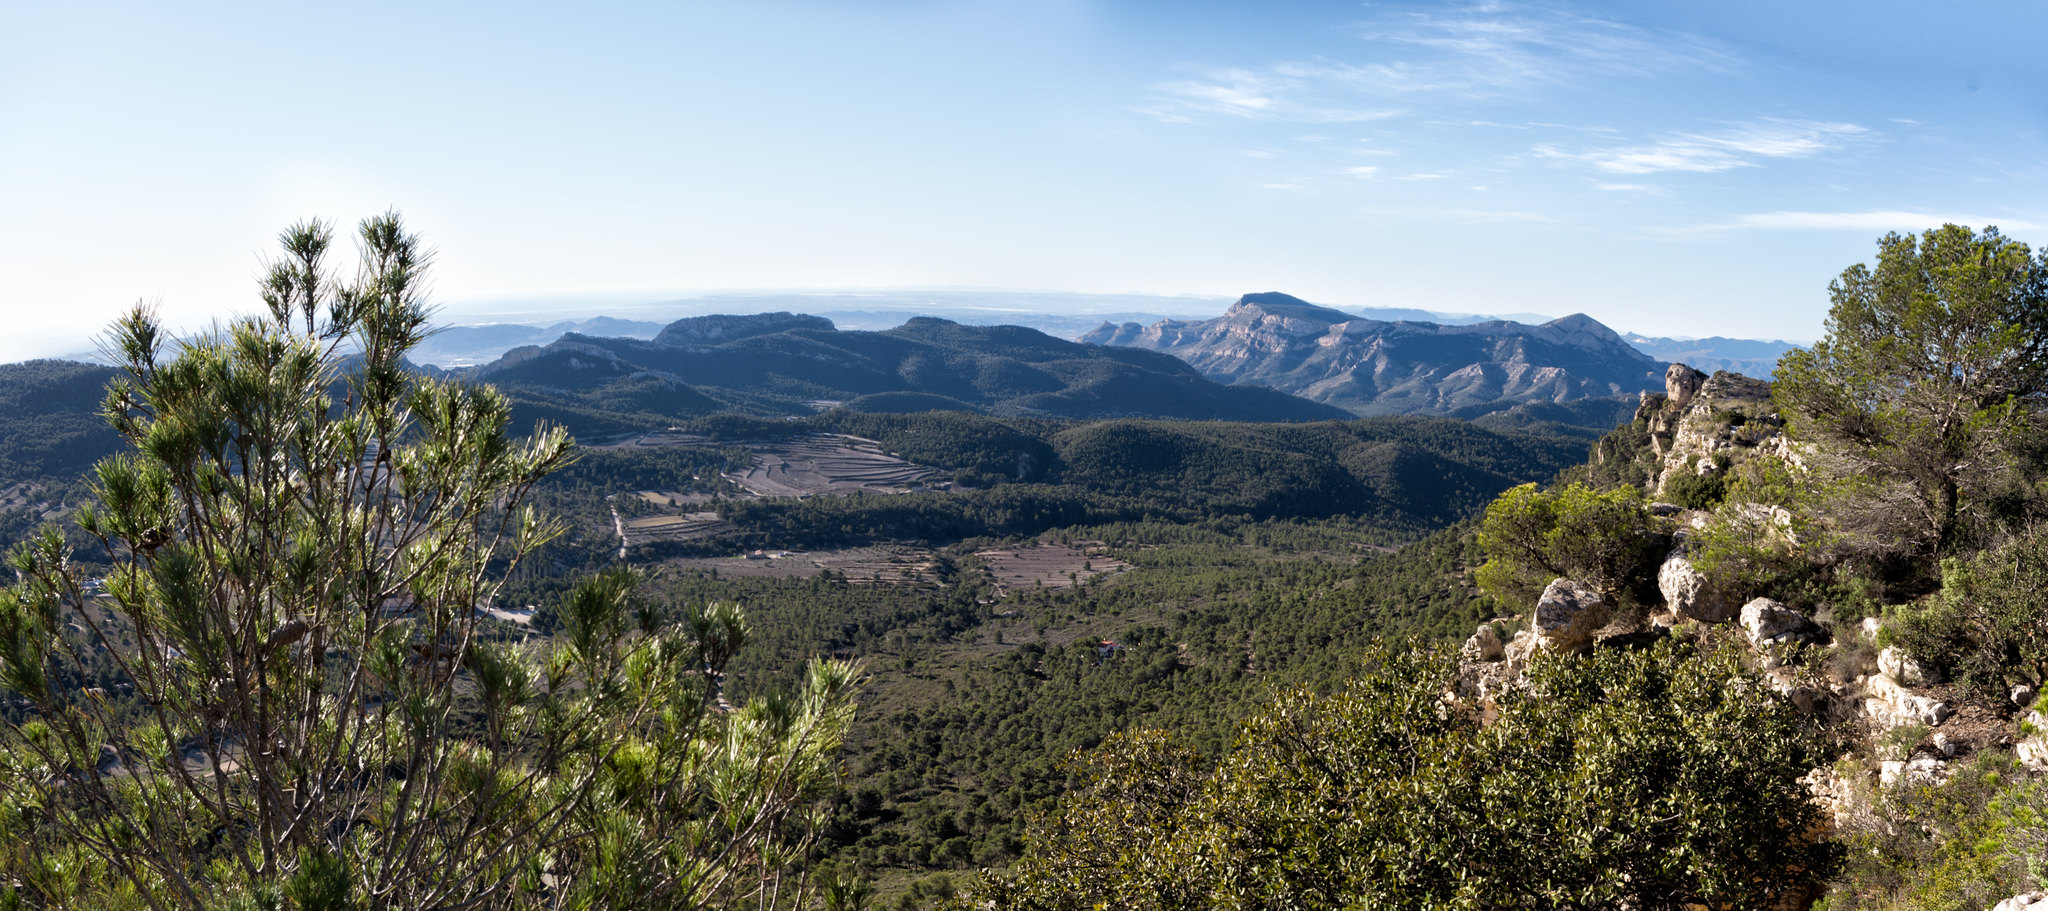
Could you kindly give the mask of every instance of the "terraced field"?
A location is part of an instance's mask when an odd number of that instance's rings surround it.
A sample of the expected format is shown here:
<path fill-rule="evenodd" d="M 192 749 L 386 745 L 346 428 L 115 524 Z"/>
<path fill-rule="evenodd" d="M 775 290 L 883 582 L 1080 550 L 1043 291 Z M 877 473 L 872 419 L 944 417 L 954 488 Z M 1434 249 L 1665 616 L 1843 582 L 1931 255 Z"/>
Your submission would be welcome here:
<path fill-rule="evenodd" d="M 1018 590 L 1036 588 L 1067 588 L 1096 577 L 1124 572 L 1130 569 L 1130 565 L 1108 556 L 1099 542 L 1081 542 L 1079 547 L 1060 544 L 1042 544 L 986 550 L 977 553 L 999 590 L 1005 595 Z"/>
<path fill-rule="evenodd" d="M 936 565 L 929 550 L 905 546 L 874 546 L 811 552 L 777 551 L 721 558 L 678 558 L 665 561 L 666 565 L 682 570 L 699 569 L 712 571 L 722 577 L 807 577 L 828 571 L 841 574 L 852 584 L 909 585 L 929 582 Z"/>
<path fill-rule="evenodd" d="M 715 512 L 704 511 L 679 514 L 643 517 L 623 521 L 621 527 L 625 539 L 623 543 L 627 548 L 662 541 L 677 541 L 713 535 L 730 529 L 730 525 L 719 518 Z"/>
<path fill-rule="evenodd" d="M 817 434 L 793 440 L 740 442 L 753 455 L 753 464 L 745 471 L 725 473 L 724 478 L 740 488 L 741 496 L 768 497 L 842 496 L 856 492 L 891 494 L 946 485 L 939 472 L 884 452 L 876 441 L 844 435 Z M 614 508 L 613 519 L 623 550 L 647 544 L 704 538 L 732 528 L 705 507 L 714 497 L 702 491 L 642 490 L 629 495 L 641 502 L 635 512 L 645 513 L 650 506 L 661 514 L 625 518 Z M 645 448 L 730 445 L 701 435 L 661 430 L 610 444 L 604 448 Z M 892 578 L 901 574 L 887 561 L 873 566 L 856 559 L 850 568 L 835 565 L 828 568 L 854 575 Z"/>
<path fill-rule="evenodd" d="M 747 447 L 755 452 L 754 465 L 745 471 L 725 474 L 728 479 L 757 496 L 841 495 L 858 491 L 877 493 L 902 493 L 921 486 L 936 476 L 937 472 L 882 452 L 875 441 L 842 435 L 819 434 L 799 440 L 752 444 Z"/>

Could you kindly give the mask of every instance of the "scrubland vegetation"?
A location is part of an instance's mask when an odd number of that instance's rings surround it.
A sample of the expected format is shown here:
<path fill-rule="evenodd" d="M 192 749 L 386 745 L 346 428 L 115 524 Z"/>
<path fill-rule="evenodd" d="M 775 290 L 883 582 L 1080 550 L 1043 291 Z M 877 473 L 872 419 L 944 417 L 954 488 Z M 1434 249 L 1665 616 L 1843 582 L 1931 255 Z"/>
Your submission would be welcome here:
<path fill-rule="evenodd" d="M 400 360 L 423 326 L 417 249 L 392 218 L 365 223 L 363 280 L 324 280 L 324 229 L 300 225 L 263 287 L 270 314 L 193 343 L 169 343 L 143 312 L 114 330 L 120 370 L 18 364 L 33 394 L 0 400 L 0 419 L 62 443 L 0 451 L 18 581 L 0 607 L 0 906 L 36 908 L 1677 908 L 1980 909 L 2048 883 L 2048 721 L 2032 703 L 2048 682 L 2048 540 L 2043 537 L 2048 260 L 1997 234 L 1952 227 L 1881 241 L 1878 263 L 1843 273 L 1823 343 L 1786 357 L 1775 386 L 1673 371 L 1673 389 L 1604 437 L 1537 420 L 1516 426 L 1405 418 L 1283 424 L 952 413 L 652 416 L 587 395 L 550 396 L 416 376 Z M 852 435 L 935 473 L 945 490 L 798 499 L 749 497 L 722 477 L 749 464 L 748 442 L 824 433 Z M 721 573 L 743 551 L 887 546 L 917 555 L 900 575 Z M 725 524 L 713 534 L 620 552 L 614 514 L 669 510 L 646 490 L 704 496 Z M 691 446 L 592 448 L 512 421 L 553 410 L 590 428 L 687 433 Z M 1045 542 L 1083 561 L 1061 585 L 999 580 L 979 554 Z M 1604 605 L 1579 644 L 1536 607 L 1562 576 Z M 524 624 L 475 610 L 478 604 L 538 608 Z"/>

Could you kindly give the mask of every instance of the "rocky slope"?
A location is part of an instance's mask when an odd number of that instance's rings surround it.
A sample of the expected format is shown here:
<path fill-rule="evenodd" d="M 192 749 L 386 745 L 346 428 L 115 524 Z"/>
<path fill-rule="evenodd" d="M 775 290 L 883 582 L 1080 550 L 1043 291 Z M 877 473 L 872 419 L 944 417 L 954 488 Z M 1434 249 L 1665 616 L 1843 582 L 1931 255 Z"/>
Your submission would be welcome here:
<path fill-rule="evenodd" d="M 1934 841 L 1956 832 L 1953 818 L 1925 816 L 1928 797 L 1950 780 L 1980 776 L 1977 787 L 1990 787 L 2004 774 L 2020 781 L 2048 774 L 2048 716 L 2033 684 L 2014 685 L 2004 699 L 1944 678 L 1940 668 L 1897 645 L 1895 622 L 1918 608 L 1912 604 L 1887 606 L 1881 617 L 1842 613 L 1849 605 L 1821 602 L 1821 589 L 1784 586 L 1771 598 L 1757 587 L 1768 583 L 1749 574 L 1716 575 L 1713 559 L 1730 559 L 1729 541 L 1757 552 L 1798 554 L 1826 535 L 1819 519 L 1800 513 L 1800 505 L 1734 497 L 1738 490 L 1718 482 L 1738 476 L 1760 477 L 1768 467 L 1803 484 L 1810 450 L 1786 436 L 1766 382 L 1721 370 L 1710 376 L 1683 364 L 1672 365 L 1662 393 L 1644 393 L 1633 423 L 1603 439 L 1594 456 L 1615 478 L 1640 485 L 1650 499 L 1662 559 L 1653 563 L 1658 597 L 1630 612 L 1616 609 L 1599 593 L 1560 577 L 1520 614 L 1482 624 L 1465 644 L 1460 694 L 1485 709 L 1504 692 L 1526 686 L 1525 667 L 1536 653 L 1579 654 L 1602 648 L 1634 648 L 1665 635 L 1717 640 L 1742 649 L 1769 689 L 1835 732 L 1845 750 L 1834 763 L 1815 767 L 1800 781 L 1825 814 L 1814 835 L 1866 846 L 1912 832 Z M 2006 910 L 2048 908 L 2048 893 L 2028 892 L 2003 901 L 1942 905 Z M 1921 908 L 1930 905 L 1845 902 L 1841 907 Z M 1836 884 L 1837 898 L 1870 882 Z M 1941 800 L 1968 802 L 1943 791 Z"/>
<path fill-rule="evenodd" d="M 1173 354 L 1219 382 L 1266 385 L 1364 416 L 1403 413 L 1467 416 L 1526 403 L 1561 403 L 1599 397 L 1632 396 L 1659 388 L 1664 365 L 1636 350 L 1612 330 L 1585 315 L 1573 315 L 1536 326 L 1502 320 L 1462 325 L 1368 319 L 1313 305 L 1282 293 L 1247 294 L 1219 318 L 1203 321 L 1162 320 L 1149 326 L 1104 324 L 1080 339 L 1091 344 L 1137 348 Z"/>

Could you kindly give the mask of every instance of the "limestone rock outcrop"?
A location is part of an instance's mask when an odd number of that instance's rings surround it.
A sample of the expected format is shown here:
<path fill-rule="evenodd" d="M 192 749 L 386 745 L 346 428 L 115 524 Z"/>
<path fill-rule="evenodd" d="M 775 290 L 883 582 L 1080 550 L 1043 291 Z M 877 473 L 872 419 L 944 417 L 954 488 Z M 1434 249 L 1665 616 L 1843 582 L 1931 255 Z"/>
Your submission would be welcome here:
<path fill-rule="evenodd" d="M 1501 661 L 1505 656 L 1505 646 L 1492 624 L 1481 624 L 1461 648 L 1460 655 L 1461 660 L 1466 663 L 1489 663 Z"/>
<path fill-rule="evenodd" d="M 1708 477 L 1719 475 L 1769 442 L 1782 439 L 1782 422 L 1770 401 L 1770 384 L 1737 374 L 1721 372 L 1709 377 L 1683 364 L 1674 364 L 1667 373 L 1665 395 L 1645 394 L 1636 416 L 1646 427 L 1659 462 L 1650 489 L 1652 494 L 1665 494 L 1672 480 L 1688 473 Z"/>
<path fill-rule="evenodd" d="M 1734 618 L 1737 608 L 1734 600 L 1719 590 L 1681 553 L 1674 553 L 1663 564 L 1658 573 L 1658 585 L 1667 606 L 1680 620 L 1693 620 L 1706 623 L 1722 623 Z"/>
<path fill-rule="evenodd" d="M 1769 598 L 1757 598 L 1744 605 L 1740 613 L 1740 621 L 1753 645 L 1760 648 L 1773 643 L 1800 642 L 1813 643 L 1825 641 L 1826 633 L 1810 621 L 1806 616 L 1782 603 Z"/>
<path fill-rule="evenodd" d="M 1534 612 L 1533 627 L 1536 644 L 1547 651 L 1558 653 L 1581 653 L 1591 648 L 1594 633 L 1610 620 L 1610 607 L 1600 594 L 1572 580 L 1560 578 L 1553 581 L 1542 594 Z"/>
<path fill-rule="evenodd" d="M 2026 769 L 2036 773 L 2048 771 L 2048 717 L 2037 711 L 2029 711 L 2025 715 L 2020 726 L 2022 737 L 2013 746 L 2015 756 Z"/>
<path fill-rule="evenodd" d="M 2001 901 L 1992 907 L 1989 911 L 2048 911 L 2048 892 L 2035 891 L 2017 895 Z"/>
<path fill-rule="evenodd" d="M 1706 374 L 1683 363 L 1674 363 L 1667 369 L 1665 378 L 1666 398 L 1672 408 L 1683 408 L 1689 404 L 1708 378 Z"/>
<path fill-rule="evenodd" d="M 1931 786 L 1940 785 L 1948 780 L 1950 773 L 1947 761 L 1931 757 L 1921 757 L 1902 761 L 1896 760 L 1881 762 L 1880 767 L 1880 785 L 1891 788 L 1901 783 Z"/>
<path fill-rule="evenodd" d="M 1939 674 L 1924 667 L 1897 647 L 1886 647 L 1880 651 L 1878 658 L 1878 667 L 1881 673 L 1886 675 L 1906 686 L 1922 686 L 1943 682 Z"/>
<path fill-rule="evenodd" d="M 1912 724 L 1939 725 L 1949 717 L 1951 709 L 1946 703 L 1913 693 L 1887 674 L 1880 673 L 1865 680 L 1865 713 L 1879 726 L 1889 728 Z"/>

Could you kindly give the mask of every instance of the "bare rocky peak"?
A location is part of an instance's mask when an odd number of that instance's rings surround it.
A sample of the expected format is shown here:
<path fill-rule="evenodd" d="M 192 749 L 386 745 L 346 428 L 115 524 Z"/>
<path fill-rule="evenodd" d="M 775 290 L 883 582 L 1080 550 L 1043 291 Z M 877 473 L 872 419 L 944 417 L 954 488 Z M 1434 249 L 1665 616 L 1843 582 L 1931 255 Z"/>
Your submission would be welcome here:
<path fill-rule="evenodd" d="M 1636 351 L 1614 331 L 1581 313 L 1537 325 L 1500 320 L 1461 324 L 1375 320 L 1312 304 L 1279 292 L 1244 295 L 1221 316 L 1208 320 L 1162 320 L 1149 326 L 1105 323 L 1081 339 L 1089 343 L 1141 348 L 1173 354 L 1219 382 L 1263 384 L 1364 415 L 1402 413 L 1443 414 L 1537 402 L 1562 403 L 1589 398 L 1632 395 L 1660 388 L 1664 365 Z"/>

